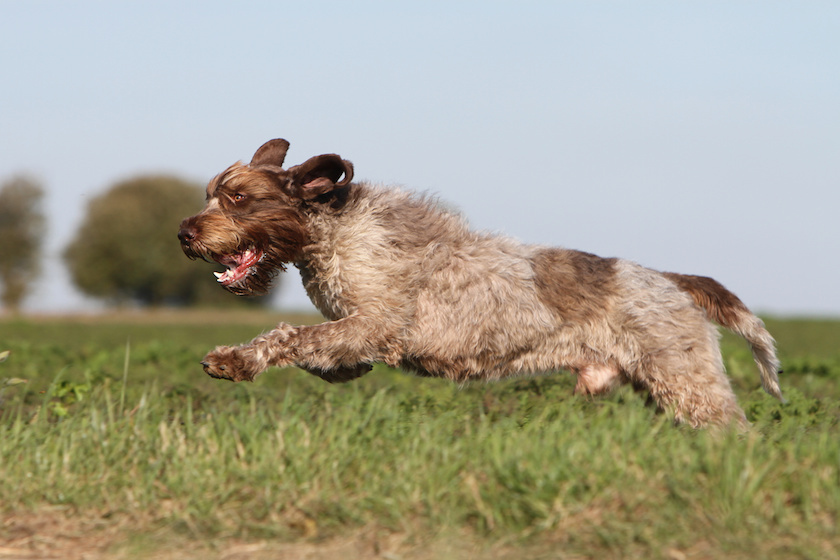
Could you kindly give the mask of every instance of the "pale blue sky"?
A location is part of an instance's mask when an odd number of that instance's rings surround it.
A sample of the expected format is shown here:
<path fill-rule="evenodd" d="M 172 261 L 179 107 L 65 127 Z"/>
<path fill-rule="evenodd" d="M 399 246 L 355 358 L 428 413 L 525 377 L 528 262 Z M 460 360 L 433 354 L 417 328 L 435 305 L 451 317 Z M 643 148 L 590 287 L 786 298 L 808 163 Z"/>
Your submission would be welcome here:
<path fill-rule="evenodd" d="M 357 177 L 434 192 L 461 209 L 477 228 L 501 231 L 527 242 L 551 244 L 628 258 L 654 268 L 715 276 L 761 313 L 840 315 L 840 224 L 840 4 L 835 2 L 527 2 L 363 2 L 0 1 L 0 181 L 23 171 L 43 180 L 50 224 L 45 278 L 28 302 L 28 309 L 70 311 L 90 305 L 70 287 L 58 254 L 77 228 L 89 200 L 120 179 L 144 172 L 171 172 L 203 183 L 235 160 L 248 159 L 263 140 L 283 136 L 291 142 L 290 165 L 322 152 L 336 152 L 355 163 Z M 307 304 L 296 278 L 282 286 L 278 306 L 300 308 Z"/>

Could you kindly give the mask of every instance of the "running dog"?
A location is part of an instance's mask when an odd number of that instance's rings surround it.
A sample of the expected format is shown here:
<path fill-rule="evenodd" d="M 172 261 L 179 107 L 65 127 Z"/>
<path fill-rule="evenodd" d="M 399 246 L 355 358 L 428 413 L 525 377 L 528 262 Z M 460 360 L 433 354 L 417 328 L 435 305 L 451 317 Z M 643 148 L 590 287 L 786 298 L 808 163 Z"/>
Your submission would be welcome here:
<path fill-rule="evenodd" d="M 774 341 L 761 321 L 733 294 L 712 278 L 659 272 L 622 259 L 602 257 L 570 249 L 524 244 L 506 237 L 472 231 L 462 217 L 430 197 L 353 181 L 353 165 L 336 154 L 319 155 L 284 170 L 288 142 L 279 138 L 261 145 L 249 163 L 235 163 L 208 183 L 206 208 L 182 222 L 178 236 L 186 256 L 219 262 L 227 269 L 216 273 L 219 284 L 237 295 L 265 294 L 275 276 L 290 263 L 299 269 L 308 296 L 329 321 L 309 327 L 284 324 L 242 346 L 216 348 L 201 361 L 209 376 L 235 381 L 250 380 L 270 366 L 298 366 L 330 382 L 345 382 L 366 374 L 377 361 L 424 376 L 437 376 L 460 382 L 566 369 L 577 375 L 576 394 L 602 394 L 625 382 L 646 393 L 660 409 L 671 411 L 677 421 L 696 427 L 748 424 L 724 370 L 715 322 L 745 338 L 750 345 L 766 392 L 782 400 Z"/>

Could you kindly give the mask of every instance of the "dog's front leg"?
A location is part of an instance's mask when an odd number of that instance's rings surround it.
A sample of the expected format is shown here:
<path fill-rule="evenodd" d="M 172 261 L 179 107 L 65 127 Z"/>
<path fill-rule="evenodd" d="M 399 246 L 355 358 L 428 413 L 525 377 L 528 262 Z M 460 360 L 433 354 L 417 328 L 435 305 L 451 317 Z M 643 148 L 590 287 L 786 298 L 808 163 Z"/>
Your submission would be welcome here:
<path fill-rule="evenodd" d="M 293 361 L 289 352 L 289 343 L 295 336 L 299 327 L 294 327 L 285 323 L 280 323 L 274 330 L 253 339 L 250 343 L 238 346 L 220 346 L 207 354 L 201 362 L 205 372 L 212 377 L 234 381 L 253 381 L 254 377 L 272 365 L 282 366 L 291 365 Z"/>
<path fill-rule="evenodd" d="M 235 347 L 218 347 L 207 355 L 202 362 L 206 372 L 212 377 L 235 381 L 252 380 L 258 374 L 273 365 L 278 366 L 296 365 L 330 382 L 342 382 L 357 378 L 370 371 L 372 362 L 381 361 L 393 363 L 398 353 L 394 346 L 394 337 L 386 336 L 390 330 L 383 325 L 362 316 L 354 316 L 343 319 L 312 326 L 293 327 L 283 323 L 269 333 L 259 336 L 247 344 Z"/>
<path fill-rule="evenodd" d="M 341 319 L 312 326 L 300 327 L 290 348 L 296 365 L 329 382 L 345 382 L 362 376 L 370 371 L 374 362 L 384 362 L 394 365 L 398 364 L 400 353 L 396 326 L 362 315 L 355 315 Z"/>
<path fill-rule="evenodd" d="M 372 365 L 363 363 L 352 366 L 340 366 L 330 369 L 324 369 L 313 367 L 300 366 L 308 372 L 330 383 L 344 383 L 360 377 L 371 371 Z"/>

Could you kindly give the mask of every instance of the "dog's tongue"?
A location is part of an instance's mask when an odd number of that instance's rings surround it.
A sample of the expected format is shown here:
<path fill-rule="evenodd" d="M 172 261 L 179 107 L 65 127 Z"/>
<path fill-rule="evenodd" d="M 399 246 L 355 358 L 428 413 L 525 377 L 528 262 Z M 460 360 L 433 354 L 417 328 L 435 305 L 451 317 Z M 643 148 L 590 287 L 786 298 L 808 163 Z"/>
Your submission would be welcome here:
<path fill-rule="evenodd" d="M 228 267 L 225 272 L 214 272 L 218 282 L 226 286 L 241 280 L 248 274 L 249 269 L 255 265 L 262 258 L 262 253 L 253 249 L 249 249 L 244 252 L 226 256 L 218 260 L 219 263 Z"/>

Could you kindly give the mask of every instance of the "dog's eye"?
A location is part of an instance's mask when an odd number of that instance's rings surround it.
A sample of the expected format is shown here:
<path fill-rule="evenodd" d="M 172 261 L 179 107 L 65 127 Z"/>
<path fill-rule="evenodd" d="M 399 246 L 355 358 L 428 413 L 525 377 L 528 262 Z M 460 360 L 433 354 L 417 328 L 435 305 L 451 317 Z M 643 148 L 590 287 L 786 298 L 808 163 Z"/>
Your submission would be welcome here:
<path fill-rule="evenodd" d="M 246 195 L 242 193 L 237 193 L 233 195 L 233 198 L 234 202 L 239 202 L 245 199 L 246 197 Z"/>

